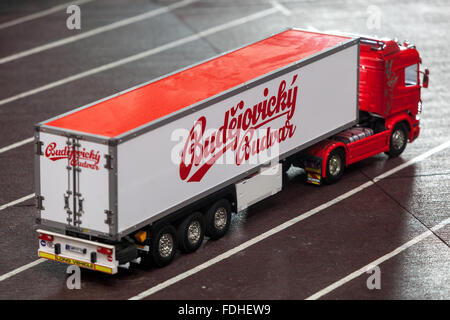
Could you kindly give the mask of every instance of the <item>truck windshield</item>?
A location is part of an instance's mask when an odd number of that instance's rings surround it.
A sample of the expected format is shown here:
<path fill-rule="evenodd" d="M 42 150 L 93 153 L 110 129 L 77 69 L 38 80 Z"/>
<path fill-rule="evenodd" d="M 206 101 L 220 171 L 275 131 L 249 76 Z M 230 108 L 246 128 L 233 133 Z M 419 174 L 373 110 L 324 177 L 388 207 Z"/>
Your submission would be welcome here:
<path fill-rule="evenodd" d="M 405 86 L 414 86 L 418 84 L 418 64 L 414 64 L 405 68 Z"/>

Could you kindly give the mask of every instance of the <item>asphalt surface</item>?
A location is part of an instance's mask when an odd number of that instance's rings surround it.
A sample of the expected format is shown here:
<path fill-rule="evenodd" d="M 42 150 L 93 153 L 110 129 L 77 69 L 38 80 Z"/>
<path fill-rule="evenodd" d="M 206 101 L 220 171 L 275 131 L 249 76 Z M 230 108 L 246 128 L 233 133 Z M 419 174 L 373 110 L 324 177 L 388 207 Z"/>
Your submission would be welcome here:
<path fill-rule="evenodd" d="M 0 65 L 0 236 L 0 299 L 129 299 L 163 283 L 162 288 L 138 297 L 146 299 L 304 299 L 317 294 L 320 299 L 450 299 L 450 225 L 432 229 L 450 217 L 450 150 L 448 146 L 378 181 L 376 177 L 413 159 L 450 140 L 449 119 L 450 52 L 449 48 L 450 4 L 446 1 L 277 1 L 279 10 L 269 10 L 275 6 L 269 1 L 197 1 L 124 26 L 21 57 L 16 54 L 66 38 L 77 36 L 103 26 L 172 4 L 177 1 L 157 1 L 95 0 L 81 4 L 81 30 L 67 30 L 66 25 L 67 13 L 64 9 L 7 27 L 1 27 L 6 23 L 66 3 L 57 0 L 15 1 L 0 2 L 0 60 L 6 57 L 13 59 Z M 337 30 L 409 40 L 417 46 L 425 66 L 431 70 L 430 88 L 422 91 L 423 111 L 421 136 L 398 158 L 389 159 L 384 153 L 348 167 L 341 181 L 333 185 L 317 187 L 304 184 L 304 174 L 292 167 L 282 192 L 233 217 L 230 232 L 219 241 L 206 241 L 198 251 L 189 255 L 179 254 L 171 265 L 162 269 L 145 270 L 137 264 L 113 277 L 83 269 L 80 290 L 69 290 L 66 285 L 67 265 L 46 261 L 37 261 L 37 238 L 34 228 L 35 211 L 33 199 L 9 204 L 34 192 L 33 143 L 1 150 L 33 136 L 33 124 L 250 42 L 264 38 L 289 26 L 322 30 Z M 122 59 L 218 26 L 223 26 L 220 30 L 198 40 L 187 42 L 127 63 L 116 64 Z M 260 239 L 261 235 L 298 216 L 356 190 L 358 191 L 279 232 Z M 369 289 L 367 283 L 371 274 L 360 270 L 380 258 L 380 289 Z M 394 251 L 431 229 L 430 235 L 399 251 Z M 259 240 L 239 251 L 233 248 L 255 239 Z M 105 65 L 109 66 L 97 72 L 81 75 L 87 71 Z M 205 267 L 189 276 L 185 274 L 200 265 Z M 223 25 L 240 18 L 238 26 Z M 214 259 L 225 254 L 226 258 L 214 263 Z M 356 189 L 368 182 L 374 183 L 362 189 Z M 253 16 L 259 12 L 265 12 L 264 17 Z M 333 284 L 332 290 L 321 291 Z"/>

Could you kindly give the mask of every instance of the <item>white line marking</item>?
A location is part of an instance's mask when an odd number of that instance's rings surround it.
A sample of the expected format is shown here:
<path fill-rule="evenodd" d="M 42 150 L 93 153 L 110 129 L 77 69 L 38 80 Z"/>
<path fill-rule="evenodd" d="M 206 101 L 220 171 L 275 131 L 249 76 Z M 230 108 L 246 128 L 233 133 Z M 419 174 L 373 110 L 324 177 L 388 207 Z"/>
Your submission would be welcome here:
<path fill-rule="evenodd" d="M 10 150 L 16 148 L 34 141 L 34 138 L 32 137 L 25 139 L 21 141 L 17 142 L 2 148 L 0 148 L 0 154 Z"/>
<path fill-rule="evenodd" d="M 277 1 L 275 0 L 271 0 L 270 3 L 271 3 L 273 7 L 277 8 L 283 15 L 287 16 L 291 16 L 292 14 L 292 12 L 286 7 Z"/>
<path fill-rule="evenodd" d="M 80 5 L 89 2 L 94 1 L 92 0 L 77 0 L 79 1 L 74 1 L 59 5 L 39 12 L 29 15 L 25 16 L 9 21 L 0 24 L 0 30 L 3 29 L 22 23 L 42 17 L 56 12 L 65 9 L 70 5 Z"/>
<path fill-rule="evenodd" d="M 43 258 L 40 258 L 28 264 L 11 271 L 1 276 L 0 277 L 0 282 L 5 280 L 19 273 L 35 266 L 47 260 Z"/>
<path fill-rule="evenodd" d="M 422 160 L 426 158 L 430 155 L 450 147 L 450 141 L 448 141 L 444 143 L 435 147 L 416 157 L 392 169 L 374 178 L 374 182 L 377 182 L 385 177 L 393 174 L 414 163 Z"/>
<path fill-rule="evenodd" d="M 402 252 L 412 246 L 423 240 L 429 236 L 433 234 L 433 231 L 428 230 L 387 254 L 375 260 L 345 277 L 337 281 L 325 288 L 305 299 L 308 300 L 316 300 L 336 289 L 341 286 L 358 277 L 364 273 L 371 269 L 375 266 L 379 265 Z M 434 231 L 434 232 L 449 224 L 450 222 L 450 218 L 449 218 L 430 229 Z"/>
<path fill-rule="evenodd" d="M 22 93 L 11 97 L 0 100 L 0 106 L 17 100 L 26 97 L 51 89 L 76 80 L 111 69 L 115 68 L 134 61 L 159 53 L 196 40 L 200 40 L 202 38 L 224 30 L 244 24 L 253 20 L 259 19 L 279 11 L 275 8 L 271 8 L 256 13 L 206 30 L 192 35 L 166 44 L 116 61 L 71 76 L 48 84 Z"/>
<path fill-rule="evenodd" d="M 0 59 L 0 64 L 2 64 L 41 52 L 47 50 L 64 45 L 99 34 L 132 24 L 173 10 L 190 4 L 200 0 L 185 0 L 170 5 L 168 6 L 149 11 L 145 13 L 109 24 L 77 35 L 68 37 L 43 45 L 25 51 L 1 58 Z"/>
<path fill-rule="evenodd" d="M 147 290 L 142 292 L 135 296 L 130 298 L 130 300 L 139 300 L 149 296 L 178 282 L 211 266 L 267 238 L 319 212 L 375 184 L 372 180 L 365 183 L 343 194 L 338 197 L 302 214 L 258 236 L 247 241 L 236 247 L 231 249 L 208 261 L 196 267 L 167 280 Z M 405 163 L 412 164 L 422 160 L 450 146 L 450 140 L 420 155 Z M 397 167 L 379 176 L 373 180 L 378 181 L 398 171 Z M 398 167 L 405 168 L 404 163 Z"/>
<path fill-rule="evenodd" d="M 30 199 L 34 198 L 35 194 L 36 193 L 33 193 L 28 195 L 13 201 L 6 204 L 0 206 L 0 211 L 12 206 Z"/>

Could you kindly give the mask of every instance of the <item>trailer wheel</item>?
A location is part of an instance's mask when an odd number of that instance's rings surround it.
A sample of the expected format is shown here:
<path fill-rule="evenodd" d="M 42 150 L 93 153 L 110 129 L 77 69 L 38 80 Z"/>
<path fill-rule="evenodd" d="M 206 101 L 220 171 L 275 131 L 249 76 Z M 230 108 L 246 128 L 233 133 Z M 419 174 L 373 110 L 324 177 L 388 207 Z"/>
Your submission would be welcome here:
<path fill-rule="evenodd" d="M 199 248 L 202 243 L 204 238 L 205 226 L 204 218 L 201 212 L 194 212 L 183 220 L 177 229 L 177 237 L 179 245 L 180 250 L 185 253 L 189 253 L 193 252 Z"/>
<path fill-rule="evenodd" d="M 343 152 L 337 149 L 333 149 L 330 153 L 327 159 L 326 166 L 326 175 L 325 179 L 326 183 L 331 184 L 336 182 L 342 177 L 344 170 L 345 165 L 344 162 L 344 157 Z"/>
<path fill-rule="evenodd" d="M 163 267 L 171 263 L 175 255 L 177 245 L 176 232 L 175 228 L 171 225 L 165 225 L 153 230 L 150 236 L 149 247 L 149 252 L 142 257 L 141 263 L 144 265 L 149 266 L 153 265 L 159 267 Z"/>
<path fill-rule="evenodd" d="M 399 123 L 394 126 L 394 127 L 391 134 L 390 141 L 389 151 L 385 153 L 387 154 L 391 157 L 396 157 L 400 155 L 405 149 L 407 144 L 408 131 L 403 123 Z"/>
<path fill-rule="evenodd" d="M 208 237 L 215 240 L 220 238 L 224 236 L 228 230 L 230 225 L 231 219 L 231 206 L 229 201 L 225 199 L 221 199 L 213 204 L 206 213 L 205 218 L 206 229 L 205 232 Z"/>

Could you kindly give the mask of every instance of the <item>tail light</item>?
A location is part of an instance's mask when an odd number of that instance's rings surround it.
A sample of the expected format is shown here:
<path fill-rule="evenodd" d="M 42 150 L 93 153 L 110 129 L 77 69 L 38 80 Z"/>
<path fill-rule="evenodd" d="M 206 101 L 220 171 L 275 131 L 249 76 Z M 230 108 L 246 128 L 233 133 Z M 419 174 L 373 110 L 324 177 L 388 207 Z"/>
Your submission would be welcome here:
<path fill-rule="evenodd" d="M 113 251 L 112 249 L 102 247 L 98 247 L 97 250 L 97 252 L 103 254 L 107 255 L 111 255 Z"/>
<path fill-rule="evenodd" d="M 38 239 L 39 238 L 41 240 L 43 240 L 51 242 L 55 239 L 54 238 L 52 235 L 42 234 L 44 233 L 39 233 Z"/>

